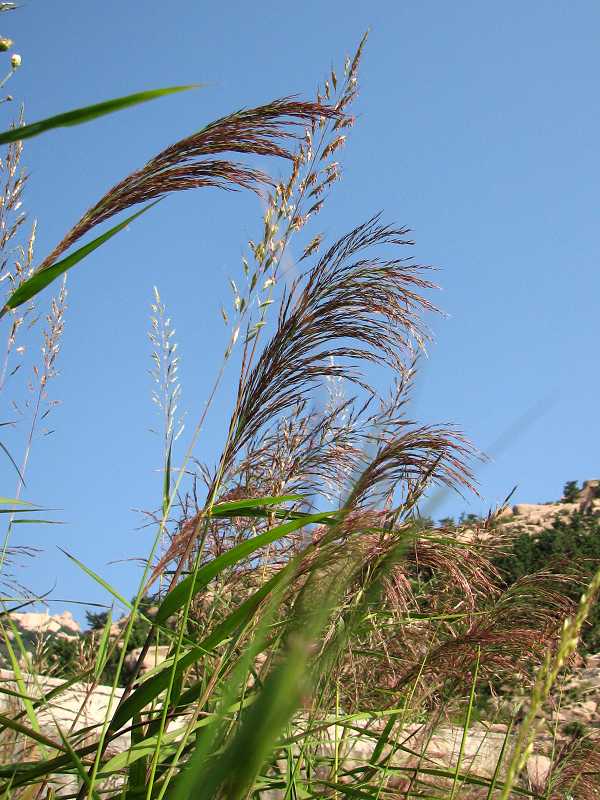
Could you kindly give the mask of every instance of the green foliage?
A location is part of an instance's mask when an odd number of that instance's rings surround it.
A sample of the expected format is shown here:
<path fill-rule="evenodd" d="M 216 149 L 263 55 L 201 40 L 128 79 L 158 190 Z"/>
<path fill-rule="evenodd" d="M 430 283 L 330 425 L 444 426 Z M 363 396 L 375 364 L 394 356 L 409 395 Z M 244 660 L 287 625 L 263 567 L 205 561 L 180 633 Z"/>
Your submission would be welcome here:
<path fill-rule="evenodd" d="M 574 603 L 578 601 L 584 588 L 600 565 L 600 517 L 576 513 L 571 516 L 556 518 L 551 527 L 534 536 L 524 532 L 514 540 L 511 550 L 503 557 L 496 559 L 495 564 L 502 572 L 508 584 L 513 584 L 517 579 L 542 571 L 555 571 L 563 574 L 569 578 L 564 585 L 564 592 Z M 583 628 L 583 642 L 588 652 L 600 652 L 600 604 L 595 604 L 591 610 L 587 625 Z"/>
<path fill-rule="evenodd" d="M 85 123 L 97 118 L 138 104 L 147 102 L 168 95 L 198 87 L 191 86 L 177 86 L 143 92 L 117 98 L 67 112 L 24 126 L 20 126 L 0 133 L 0 144 L 6 144 L 37 136 L 50 130 L 60 127 L 74 126 Z"/>
<path fill-rule="evenodd" d="M 579 721 L 573 721 L 568 723 L 563 726 L 563 732 L 568 736 L 574 739 L 580 739 L 584 737 L 588 734 L 588 730 L 587 726 L 583 723 Z"/>
<path fill-rule="evenodd" d="M 89 631 L 102 631 L 107 622 L 109 614 L 109 611 L 97 612 L 92 612 L 86 609 L 85 614 Z"/>
<path fill-rule="evenodd" d="M 572 480 L 565 483 L 563 490 L 563 501 L 568 503 L 572 503 L 577 502 L 579 493 L 579 487 L 577 481 Z"/>
<path fill-rule="evenodd" d="M 52 674 L 68 679 L 76 676 L 80 674 L 81 668 L 79 657 L 80 650 L 78 637 L 66 638 L 61 636 L 51 635 L 47 637 L 44 648 L 43 659 L 47 670 Z"/>
<path fill-rule="evenodd" d="M 139 606 L 139 612 L 134 617 L 130 634 L 125 647 L 125 654 L 128 655 L 132 651 L 143 646 L 151 629 L 151 623 L 149 619 L 156 609 L 157 598 L 155 594 L 143 598 Z M 117 685 L 122 686 L 126 685 L 127 677 L 127 671 L 119 672 L 119 664 L 120 650 L 112 647 L 106 663 L 100 675 L 100 682 L 110 685 L 116 678 Z M 88 629 L 81 637 L 83 641 L 89 641 L 93 636 L 97 640 L 108 620 L 108 612 L 97 612 L 85 611 Z M 124 628 L 125 618 L 117 627 Z M 68 677 L 69 673 L 65 671 L 64 676 Z M 136 600 L 132 597 L 132 604 Z"/>

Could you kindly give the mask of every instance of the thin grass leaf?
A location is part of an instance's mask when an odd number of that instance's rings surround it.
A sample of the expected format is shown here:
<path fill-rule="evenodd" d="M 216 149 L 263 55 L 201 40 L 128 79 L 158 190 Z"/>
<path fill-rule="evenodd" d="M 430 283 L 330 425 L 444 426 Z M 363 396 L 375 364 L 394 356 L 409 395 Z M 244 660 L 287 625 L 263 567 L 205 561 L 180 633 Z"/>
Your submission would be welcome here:
<path fill-rule="evenodd" d="M 14 731 L 50 748 L 65 752 L 66 750 L 61 744 L 45 736 L 40 732 L 21 724 L 15 720 L 0 714 L 0 726 Z"/>
<path fill-rule="evenodd" d="M 164 473 L 163 490 L 163 517 L 166 518 L 170 504 L 170 491 L 171 465 L 172 441 L 170 441 L 168 447 Z"/>
<path fill-rule="evenodd" d="M 226 719 L 227 710 L 242 689 L 250 669 L 259 653 L 264 650 L 267 634 L 281 602 L 285 586 L 280 586 L 271 598 L 267 608 L 259 620 L 253 639 L 242 653 L 223 687 L 219 713 L 224 725 L 212 729 L 212 736 L 204 736 L 198 741 L 185 771 L 179 775 L 169 795 L 170 800 L 176 800 L 201 795 L 208 798 L 216 796 L 216 791 L 228 777 L 233 778 L 237 770 L 255 772 L 256 763 L 262 761 L 270 738 L 274 740 L 299 703 L 308 675 L 307 671 L 299 669 L 308 656 L 305 640 L 299 636 L 291 642 L 287 657 L 269 677 L 260 693 L 231 738 L 231 728 Z M 232 799 L 238 795 L 230 784 L 221 796 Z M 308 636 L 313 630 L 313 625 L 305 627 L 303 633 Z M 273 714 L 268 720 L 266 701 Z M 262 705 L 262 711 L 256 712 L 257 703 Z M 240 712 L 245 708 L 242 702 Z M 301 654 L 302 658 L 294 657 Z"/>
<path fill-rule="evenodd" d="M 112 625 L 112 609 L 108 609 L 106 622 L 98 645 L 95 667 L 95 674 L 96 680 L 99 680 L 106 665 L 110 641 L 110 633 Z"/>
<path fill-rule="evenodd" d="M 477 657 L 470 690 L 469 701 L 465 717 L 460 746 L 453 783 L 450 796 L 450 800 L 454 800 L 458 786 L 458 776 L 459 776 L 465 749 L 475 697 L 476 684 L 478 676 L 481 656 L 481 649 L 479 646 L 477 652 Z"/>
<path fill-rule="evenodd" d="M 65 749 L 71 758 L 71 762 L 74 766 L 76 772 L 79 776 L 82 782 L 82 786 L 86 786 L 88 790 L 88 799 L 90 796 L 94 800 L 99 800 L 99 796 L 96 790 L 90 780 L 83 764 L 80 758 L 73 748 L 68 740 L 64 735 L 59 726 L 58 730 Z"/>
<path fill-rule="evenodd" d="M 490 783 L 490 779 L 469 773 L 461 772 L 458 776 L 460 782 L 474 786 L 489 787 Z M 455 770 L 420 766 L 418 771 L 427 776 L 450 779 L 454 779 Z M 541 797 L 536 792 L 527 790 L 520 787 L 512 786 L 511 791 L 515 794 L 526 797 L 537 798 Z M 414 773 L 415 767 L 406 767 L 391 765 L 386 766 L 389 772 Z M 503 789 L 506 785 L 500 781 L 496 785 L 498 789 Z"/>
<path fill-rule="evenodd" d="M 25 482 L 20 470 L 11 454 L 5 445 L 0 441 L 0 447 L 4 452 L 10 461 L 14 468 L 23 486 L 26 486 Z M 0 317 L 3 315 L 4 311 L 0 311 Z"/>
<path fill-rule="evenodd" d="M 190 761 L 189 770 L 183 773 L 173 793 L 173 800 L 202 795 L 207 798 L 220 796 L 220 787 L 228 786 L 222 795 L 232 800 L 244 797 L 282 729 L 296 710 L 307 685 L 307 643 L 300 639 L 290 643 L 286 661 L 267 678 L 262 691 L 241 725 L 235 738 L 224 754 L 218 758 L 207 774 L 197 773 L 194 769 L 194 755 Z"/>
<path fill-rule="evenodd" d="M 223 570 L 237 563 L 259 549 L 311 523 L 318 523 L 332 516 L 331 512 L 322 512 L 289 522 L 267 531 L 241 543 L 201 567 L 195 576 L 189 576 L 174 587 L 165 597 L 156 615 L 156 622 L 163 622 L 184 605 L 190 592 L 195 595 Z"/>
<path fill-rule="evenodd" d="M 155 735 L 138 739 L 129 750 L 117 754 L 104 764 L 101 771 L 98 775 L 99 778 L 107 777 L 141 759 L 152 755 L 159 740 L 159 733 Z M 184 735 L 184 729 L 180 728 L 161 734 L 162 745 L 169 746 L 178 741 Z M 219 718 L 215 716 L 207 716 L 195 722 L 192 727 L 191 732 L 213 724 Z M 234 713 L 240 709 L 239 702 L 229 708 L 229 712 Z"/>
<path fill-rule="evenodd" d="M 154 742 L 154 748 L 147 754 L 147 743 L 144 742 L 145 734 L 144 728 L 141 724 L 141 718 L 136 715 L 133 720 L 133 724 L 131 734 L 131 747 L 127 750 L 125 755 L 130 756 L 137 748 L 140 758 L 133 759 L 128 758 L 126 766 L 127 768 L 127 780 L 124 795 L 125 800 L 127 800 L 144 789 L 146 773 L 148 766 L 148 757 L 157 746 L 157 742 Z M 139 751 L 140 745 L 145 746 L 141 753 Z"/>
<path fill-rule="evenodd" d="M 36 122 L 0 133 L 0 145 L 18 141 L 37 136 L 47 131 L 60 127 L 73 126 L 88 122 L 99 117 L 139 104 L 172 94 L 201 87 L 199 84 L 176 86 L 136 93 L 65 112 Z"/>
<path fill-rule="evenodd" d="M 239 629 L 248 622 L 260 604 L 289 574 L 290 570 L 286 568 L 275 575 L 224 620 L 197 646 L 180 657 L 176 666 L 176 677 L 208 654 L 234 631 Z M 124 702 L 117 710 L 111 722 L 111 728 L 117 730 L 123 727 L 127 721 L 155 700 L 167 687 L 170 681 L 169 669 L 173 664 L 167 660 L 160 665 L 161 671 L 144 681 Z M 197 687 L 192 687 L 180 697 L 179 705 L 183 707 L 194 701 L 198 695 Z"/>
<path fill-rule="evenodd" d="M 229 516 L 230 512 L 234 511 L 241 516 L 246 516 L 246 511 L 256 511 L 263 507 L 267 507 L 288 502 L 300 501 L 304 499 L 303 496 L 296 494 L 288 494 L 279 496 L 255 498 L 251 498 L 234 501 L 229 501 L 216 504 L 206 511 L 207 515 L 213 517 L 225 517 Z"/>
<path fill-rule="evenodd" d="M 4 694 L 24 700 L 32 702 L 36 702 L 41 698 L 32 697 L 32 696 L 8 689 L 0 685 L 0 694 Z"/>
<path fill-rule="evenodd" d="M 27 695 L 26 686 L 23 676 L 20 663 L 4 625 L 0 625 L 14 675 L 19 692 L 23 695 Z M 23 698 L 23 705 L 27 716 L 32 727 L 37 734 L 41 733 L 39 722 L 35 710 L 35 704 Z M 19 648 L 23 659 L 27 664 L 26 655 L 26 650 L 23 643 L 21 635 L 12 618 L 9 615 L 6 619 Z"/>
<path fill-rule="evenodd" d="M 31 513 L 32 510 L 31 508 L 18 508 L 14 509 L 0 509 L 0 514 L 12 514 L 27 513 Z M 37 511 L 43 509 L 33 509 L 33 510 Z"/>
<path fill-rule="evenodd" d="M 115 589 L 103 579 L 74 556 L 59 546 L 58 549 L 85 572 L 90 577 L 107 591 L 127 608 L 131 610 L 133 605 L 128 601 Z"/>
<path fill-rule="evenodd" d="M 0 497 L 0 504 L 28 505 L 30 508 L 34 508 L 34 504 L 21 500 L 12 498 Z"/>
<path fill-rule="evenodd" d="M 71 755 L 67 753 L 57 757 L 42 761 L 17 763 L 6 766 L 0 764 L 0 777 L 9 778 L 9 784 L 0 786 L 0 793 L 6 792 L 9 786 L 15 787 L 27 784 L 41 778 L 62 772 L 66 766 L 68 768 L 71 763 Z M 94 743 L 78 750 L 77 754 L 80 758 L 85 755 L 95 752 L 98 744 Z"/>
<path fill-rule="evenodd" d="M 494 791 L 497 785 L 504 758 L 508 743 L 509 743 L 514 722 L 515 720 L 511 719 L 507 728 L 500 752 L 496 764 L 486 799 L 487 800 L 491 800 Z"/>
<path fill-rule="evenodd" d="M 157 199 L 87 244 L 78 249 L 60 261 L 46 268 L 37 271 L 17 288 L 9 298 L 0 313 L 0 318 L 5 315 L 8 311 L 21 305 L 36 295 L 57 278 L 82 260 L 88 255 L 129 225 L 133 221 L 159 202 Z"/>

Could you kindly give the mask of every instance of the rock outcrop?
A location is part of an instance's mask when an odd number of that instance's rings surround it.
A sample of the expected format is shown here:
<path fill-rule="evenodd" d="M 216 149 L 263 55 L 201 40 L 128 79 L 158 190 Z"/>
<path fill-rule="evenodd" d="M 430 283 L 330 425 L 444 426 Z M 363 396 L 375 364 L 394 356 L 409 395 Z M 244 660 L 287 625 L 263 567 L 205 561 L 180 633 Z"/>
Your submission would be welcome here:
<path fill-rule="evenodd" d="M 35 635 L 39 635 L 52 634 L 59 637 L 70 639 L 78 637 L 82 632 L 80 626 L 74 619 L 70 611 L 65 611 L 61 614 L 51 615 L 47 612 L 15 612 L 11 614 L 11 619 L 19 631 L 24 634 Z"/>
<path fill-rule="evenodd" d="M 552 526 L 555 519 L 563 518 L 568 519 L 576 513 L 600 515 L 600 479 L 584 481 L 582 488 L 572 502 L 565 502 L 538 504 L 532 504 L 520 503 L 502 510 L 498 516 L 498 520 L 508 527 L 517 528 L 533 535 Z"/>

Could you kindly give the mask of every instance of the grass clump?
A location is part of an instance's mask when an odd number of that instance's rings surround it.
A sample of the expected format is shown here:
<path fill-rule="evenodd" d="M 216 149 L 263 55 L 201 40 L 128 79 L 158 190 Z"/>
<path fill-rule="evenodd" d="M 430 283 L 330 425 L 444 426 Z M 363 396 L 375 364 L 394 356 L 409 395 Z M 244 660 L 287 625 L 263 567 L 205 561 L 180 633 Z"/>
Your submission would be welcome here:
<path fill-rule="evenodd" d="M 41 674 L 23 669 L 22 641 L 5 615 L 0 621 L 11 669 L 11 712 L 0 717 L 2 736 L 28 744 L 0 765 L 0 790 L 7 796 L 188 798 L 457 797 L 591 797 L 598 790 L 597 768 L 577 772 L 592 750 L 585 736 L 561 750 L 551 748 L 544 786 L 533 785 L 526 770 L 554 683 L 569 664 L 598 592 L 596 575 L 577 606 L 560 571 L 522 571 L 507 586 L 499 562 L 510 546 L 495 516 L 435 526 L 418 511 L 432 490 L 476 491 L 473 470 L 477 454 L 463 434 L 450 426 L 418 424 L 407 413 L 419 355 L 429 337 L 425 318 L 432 312 L 430 271 L 409 258 L 409 230 L 372 216 L 329 245 L 321 233 L 308 230 L 342 173 L 337 159 L 351 125 L 364 39 L 339 75 L 331 71 L 314 102 L 283 100 L 226 116 L 169 148 L 114 187 L 84 215 L 36 270 L 30 265 L 12 289 L 45 272 L 93 227 L 136 205 L 181 189 L 235 186 L 266 191 L 260 238 L 249 242 L 240 280 L 232 283 L 233 308 L 222 312 L 230 331 L 219 373 L 178 470 L 172 464 L 179 394 L 174 343 L 160 295 L 155 291 L 152 330 L 155 394 L 163 419 L 163 488 L 154 513 L 156 536 L 132 601 L 71 556 L 127 613 L 116 625 L 111 614 L 90 616 L 93 655 L 52 687 Z M 196 444 L 226 369 L 237 359 L 240 377 L 216 466 L 201 463 Z M 492 731 L 476 725 L 478 698 L 515 677 L 529 695 L 505 727 Z M 223 157 L 230 152 L 287 159 L 291 171 L 281 180 Z M 296 279 L 287 282 L 281 265 L 293 237 L 300 237 L 303 254 Z M 106 680 L 102 715 L 89 716 L 89 708 Z M 376 364 L 388 378 L 384 391 L 370 382 Z M 325 387 L 329 399 L 322 410 L 312 402 L 316 391 Z M 76 708 L 67 725 L 61 716 L 61 707 Z M 162 650 L 149 670 L 146 658 Z M 18 311 L 6 311 L 15 326 Z"/>

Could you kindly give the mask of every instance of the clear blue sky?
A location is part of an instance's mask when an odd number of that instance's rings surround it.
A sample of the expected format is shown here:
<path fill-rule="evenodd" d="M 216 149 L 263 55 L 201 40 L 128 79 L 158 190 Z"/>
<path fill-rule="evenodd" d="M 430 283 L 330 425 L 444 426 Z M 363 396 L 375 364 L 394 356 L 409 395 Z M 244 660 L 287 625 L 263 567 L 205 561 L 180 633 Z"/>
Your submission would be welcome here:
<path fill-rule="evenodd" d="M 413 415 L 425 421 L 454 421 L 484 450 L 542 403 L 546 412 L 508 437 L 508 445 L 479 473 L 481 496 L 467 505 L 450 497 L 441 512 L 484 511 L 518 485 L 516 500 L 536 502 L 557 497 L 565 480 L 599 477 L 598 372 L 598 246 L 600 7 L 595 0 L 504 2 L 410 0 L 369 3 L 307 0 L 292 7 L 273 2 L 201 3 L 188 0 L 101 3 L 28 0 L 19 11 L 2 15 L 3 34 L 13 38 L 24 62 L 9 91 L 25 101 L 27 121 L 144 88 L 203 81 L 208 87 L 130 110 L 82 127 L 46 135 L 27 143 L 24 159 L 30 173 L 25 206 L 39 221 L 37 251 L 40 260 L 82 212 L 116 181 L 170 143 L 228 111 L 298 91 L 309 96 L 332 62 L 339 65 L 369 25 L 372 31 L 362 68 L 358 121 L 343 156 L 346 176 L 328 203 L 319 226 L 332 238 L 377 212 L 414 230 L 416 259 L 439 266 L 443 292 L 435 299 L 451 317 L 435 323 L 436 342 L 421 372 Z M 170 198 L 71 273 L 68 315 L 60 360 L 61 375 L 50 390 L 62 403 L 49 420 L 56 433 L 34 443 L 26 498 L 59 509 L 63 527 L 19 526 L 14 541 L 45 548 L 20 576 L 40 593 L 56 584 L 55 597 L 100 601 L 104 593 L 66 561 L 55 545 L 65 547 L 131 595 L 137 571 L 131 563 L 107 566 L 108 562 L 146 553 L 151 539 L 134 508 L 155 508 L 160 502 L 160 443 L 147 430 L 158 421 L 150 398 L 148 320 L 152 286 L 157 284 L 173 318 L 182 355 L 183 406 L 188 412 L 188 431 L 201 410 L 226 340 L 217 309 L 230 296 L 226 279 L 239 274 L 243 243 L 259 231 L 260 207 L 256 197 L 205 190 Z M 227 383 L 196 455 L 212 455 L 221 442 Z M 14 476 L 2 461 L 3 494 L 10 494 Z M 23 430 L 7 439 L 18 454 Z M 3 398 L 3 418 L 10 417 L 10 393 Z M 0 109 L 4 128 L 12 111 L 6 103 Z"/>

